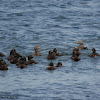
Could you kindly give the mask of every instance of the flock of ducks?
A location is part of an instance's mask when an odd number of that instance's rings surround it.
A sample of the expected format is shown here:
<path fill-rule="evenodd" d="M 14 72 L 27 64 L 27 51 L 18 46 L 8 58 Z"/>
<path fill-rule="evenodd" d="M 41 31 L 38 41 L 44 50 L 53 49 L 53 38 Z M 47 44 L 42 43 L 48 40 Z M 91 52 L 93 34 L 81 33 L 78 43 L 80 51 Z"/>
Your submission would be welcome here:
<path fill-rule="evenodd" d="M 33 55 L 29 55 L 27 59 L 25 59 L 27 58 L 19 53 L 14 49 L 11 50 L 8 58 L 7 58 L 10 63 L 12 64 L 16 64 L 17 68 L 21 68 L 22 69 L 27 67 L 27 65 L 34 64 L 38 64 L 34 59 L 33 61 L 33 57 L 36 56 L 42 56 L 42 52 L 41 54 L 40 51 L 37 50 L 41 48 L 39 46 L 35 46 L 34 49 L 35 53 L 34 51 Z M 85 45 L 84 47 L 82 40 L 79 41 L 75 43 L 79 44 L 79 46 L 74 48 L 73 50 L 71 59 L 75 61 L 79 61 L 80 59 L 80 57 L 79 57 L 82 53 L 78 50 L 83 49 L 89 50 L 88 49 Z M 56 48 L 54 48 L 52 52 L 51 49 L 48 53 L 47 59 L 50 60 L 58 59 L 57 58 L 57 56 L 63 56 L 59 53 L 58 53 Z M 7 68 L 8 65 L 3 59 L 2 57 L 5 56 L 4 54 L 0 52 L 0 70 L 8 70 L 8 66 Z M 49 67 L 46 68 L 46 70 L 54 70 L 58 67 L 62 67 L 63 66 L 61 62 L 58 62 L 56 66 L 54 66 L 54 65 L 51 61 L 49 64 Z M 94 48 L 92 48 L 92 54 L 91 52 L 90 57 L 100 56 L 100 54 L 96 53 L 96 49 Z"/>

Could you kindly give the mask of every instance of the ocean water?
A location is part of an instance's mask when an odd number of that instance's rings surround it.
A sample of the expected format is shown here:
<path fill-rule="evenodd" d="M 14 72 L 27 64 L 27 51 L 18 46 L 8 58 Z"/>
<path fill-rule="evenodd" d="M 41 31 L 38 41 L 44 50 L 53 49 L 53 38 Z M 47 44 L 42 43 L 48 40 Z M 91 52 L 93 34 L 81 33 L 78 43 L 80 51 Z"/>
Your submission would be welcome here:
<path fill-rule="evenodd" d="M 0 71 L 0 100 L 100 100 L 100 57 L 90 58 L 88 55 L 92 52 L 91 50 L 93 47 L 96 48 L 97 52 L 100 53 L 100 0 L 0 0 L 0 52 L 3 52 L 6 56 L 2 58 L 8 63 L 9 71 Z M 41 57 L 33 57 L 39 64 L 33 64 L 24 69 L 18 69 L 16 65 L 10 64 L 7 58 L 11 49 L 15 48 L 17 52 L 18 52 L 27 57 L 29 55 L 33 54 L 35 45 L 40 45 L 40 52 L 44 55 Z M 53 50 L 56 46 L 58 52 L 63 55 L 55 60 L 51 61 L 56 65 L 58 61 L 62 62 L 63 66 L 62 68 L 58 68 L 54 71 L 47 71 L 45 70 L 49 63 L 52 62 L 46 59 L 49 50 Z M 74 43 L 79 40 L 83 40 L 84 44 L 90 49 L 88 50 L 81 50 L 82 54 L 80 57 L 81 59 L 79 62 L 75 62 L 70 59 L 72 51 L 74 47 L 79 45 Z"/>

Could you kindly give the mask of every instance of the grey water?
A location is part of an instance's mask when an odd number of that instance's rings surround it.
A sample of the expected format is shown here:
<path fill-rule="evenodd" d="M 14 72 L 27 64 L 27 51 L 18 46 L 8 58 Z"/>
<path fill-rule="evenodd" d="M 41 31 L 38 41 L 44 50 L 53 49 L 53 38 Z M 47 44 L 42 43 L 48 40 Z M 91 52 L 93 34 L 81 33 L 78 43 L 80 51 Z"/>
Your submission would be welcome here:
<path fill-rule="evenodd" d="M 0 0 L 0 51 L 6 55 L 3 59 L 8 63 L 8 71 L 0 71 L 0 100 L 100 100 L 100 57 L 90 58 L 88 55 L 92 52 L 91 50 L 93 47 L 96 48 L 97 52 L 100 53 L 100 0 Z M 24 69 L 18 69 L 16 65 L 10 64 L 7 58 L 11 49 L 15 48 L 17 52 L 18 52 L 26 57 L 34 53 L 34 48 L 36 45 L 40 46 L 40 52 L 44 55 L 41 57 L 33 57 L 39 64 L 33 64 Z M 51 61 L 56 65 L 58 61 L 62 62 L 63 66 L 62 68 L 58 68 L 54 71 L 47 71 L 45 70 L 51 60 L 49 62 L 46 58 L 49 50 L 53 50 L 56 46 L 58 52 L 63 55 L 55 60 Z M 78 62 L 75 62 L 70 59 L 72 51 L 74 47 L 79 45 L 74 43 L 81 39 L 89 49 L 90 50 L 81 50 L 82 54 L 80 57 L 82 59 Z"/>

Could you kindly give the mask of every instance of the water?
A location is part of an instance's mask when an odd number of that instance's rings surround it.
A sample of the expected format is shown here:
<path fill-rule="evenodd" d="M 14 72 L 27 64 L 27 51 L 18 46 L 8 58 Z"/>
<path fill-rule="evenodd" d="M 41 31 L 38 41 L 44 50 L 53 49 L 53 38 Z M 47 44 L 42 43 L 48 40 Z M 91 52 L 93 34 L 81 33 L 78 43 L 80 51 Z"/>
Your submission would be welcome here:
<path fill-rule="evenodd" d="M 100 53 L 100 8 L 99 10 L 100 4 L 100 0 L 0 0 L 0 52 L 2 52 L 7 56 L 3 58 L 8 64 L 9 71 L 0 71 L 0 100 L 100 100 L 100 57 L 91 58 L 88 56 L 91 52 L 91 48 L 95 47 L 98 53 Z M 26 57 L 34 52 L 34 48 L 37 44 L 41 47 L 40 51 L 45 56 L 41 57 L 37 57 L 33 58 L 40 64 L 33 65 L 35 64 L 29 66 L 25 69 L 18 69 L 16 65 L 11 65 L 7 59 L 6 59 L 9 55 L 10 49 L 14 48 L 20 53 Z M 58 68 L 54 71 L 46 71 L 45 69 L 48 65 L 50 61 L 46 59 L 49 50 L 51 50 L 56 47 L 58 50 L 58 52 L 62 53 L 63 56 L 59 57 L 55 60 L 51 61 L 56 65 L 57 61 L 61 61 L 64 67 Z M 84 44 L 90 49 L 88 50 L 80 50 L 83 54 L 80 56 L 81 60 L 79 62 L 75 62 L 70 59 L 73 47 L 79 46 L 74 43 L 79 40 L 83 40 Z"/>

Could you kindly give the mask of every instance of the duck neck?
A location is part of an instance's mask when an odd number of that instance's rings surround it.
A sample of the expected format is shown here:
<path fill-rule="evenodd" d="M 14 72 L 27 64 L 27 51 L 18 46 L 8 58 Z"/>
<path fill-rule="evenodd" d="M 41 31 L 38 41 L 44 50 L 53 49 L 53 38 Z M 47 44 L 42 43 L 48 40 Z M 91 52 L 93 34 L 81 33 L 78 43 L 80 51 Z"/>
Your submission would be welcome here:
<path fill-rule="evenodd" d="M 96 51 L 93 51 L 93 53 L 96 53 Z"/>
<path fill-rule="evenodd" d="M 38 50 L 35 50 L 35 53 L 38 53 Z"/>

